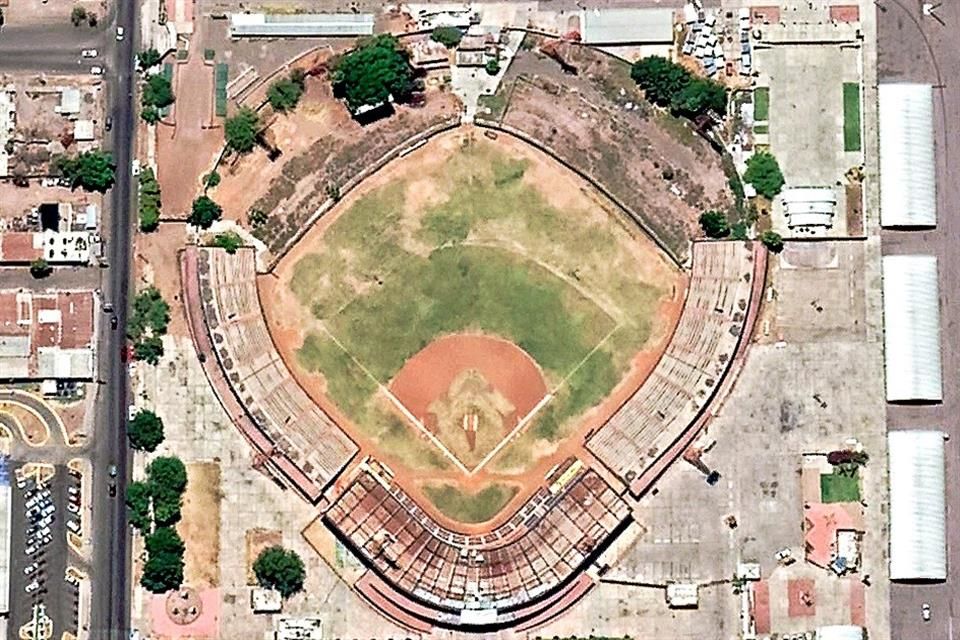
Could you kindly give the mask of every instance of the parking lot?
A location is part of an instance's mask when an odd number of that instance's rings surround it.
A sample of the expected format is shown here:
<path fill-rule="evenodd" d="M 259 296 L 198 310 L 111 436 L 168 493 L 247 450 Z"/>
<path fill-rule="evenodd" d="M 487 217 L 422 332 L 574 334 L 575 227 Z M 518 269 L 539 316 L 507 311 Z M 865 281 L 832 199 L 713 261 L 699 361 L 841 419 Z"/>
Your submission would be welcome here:
<path fill-rule="evenodd" d="M 32 622 L 45 627 L 44 617 L 49 618 L 54 637 L 60 637 L 65 631 L 76 635 L 79 607 L 78 583 L 66 581 L 67 565 L 78 565 L 68 546 L 67 530 L 80 530 L 81 518 L 80 477 L 65 466 L 27 464 L 16 466 L 13 495 L 12 532 L 10 575 L 10 628 L 15 631 Z"/>

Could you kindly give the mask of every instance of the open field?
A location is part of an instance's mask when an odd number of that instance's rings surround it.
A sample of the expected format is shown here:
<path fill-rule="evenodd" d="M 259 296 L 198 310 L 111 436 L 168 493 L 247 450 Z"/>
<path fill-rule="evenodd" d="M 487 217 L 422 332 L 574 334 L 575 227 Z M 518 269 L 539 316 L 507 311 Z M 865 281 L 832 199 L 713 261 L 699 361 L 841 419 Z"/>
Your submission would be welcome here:
<path fill-rule="evenodd" d="M 187 465 L 188 482 L 182 509 L 182 520 L 176 526 L 186 546 L 184 571 L 185 583 L 191 587 L 199 589 L 219 587 L 220 515 L 221 494 L 220 483 L 220 468 L 218 462 L 192 462 Z"/>
<path fill-rule="evenodd" d="M 629 74 L 629 64 L 589 48 L 563 42 L 557 46 L 557 53 L 579 70 L 576 75 L 563 73 L 558 63 L 535 50 L 518 52 L 496 96 L 487 101 L 488 113 L 482 108 L 477 121 L 500 125 L 543 144 L 572 167 L 597 182 L 647 226 L 680 261 L 687 257 L 690 239 L 700 235 L 698 217 L 705 209 L 732 210 L 735 204 L 720 155 L 685 122 L 653 108 L 641 98 Z M 528 43 L 537 44 L 537 39 L 528 37 Z"/>
<path fill-rule="evenodd" d="M 481 371 L 482 384 L 446 370 L 437 392 L 415 398 L 400 389 L 394 402 L 377 390 L 399 391 L 392 383 L 409 359 L 442 336 L 500 336 L 530 356 L 553 398 L 530 423 L 535 437 L 517 437 L 497 454 L 519 460 L 508 476 L 524 475 L 578 428 L 580 415 L 603 400 L 635 366 L 638 352 L 657 348 L 674 324 L 672 307 L 683 288 L 682 275 L 650 241 L 585 184 L 544 155 L 519 141 L 501 136 L 495 142 L 469 129 L 444 134 L 373 176 L 322 219 L 260 283 L 260 294 L 277 347 L 309 394 L 324 394 L 349 421 L 359 437 L 398 467 L 417 471 L 416 478 L 455 479 L 452 466 L 473 465 L 501 440 L 543 393 L 519 402 L 503 391 L 512 385 L 477 364 L 461 363 L 465 371 Z M 452 401 L 446 389 L 456 382 L 476 390 L 476 403 Z M 475 493 L 498 476 L 479 473 L 471 478 L 470 493 Z M 443 452 L 422 431 L 431 430 L 455 453 Z M 396 410 L 399 402 L 422 423 L 419 429 Z M 493 430 L 474 434 L 468 424 L 480 424 Z M 444 415 L 445 430 L 435 421 Z"/>
<path fill-rule="evenodd" d="M 489 485 L 476 493 L 467 493 L 450 484 L 434 485 L 428 485 L 424 487 L 424 492 L 428 498 L 440 512 L 452 519 L 464 523 L 478 523 L 485 522 L 502 510 L 518 492 L 518 488 L 497 483 Z"/>

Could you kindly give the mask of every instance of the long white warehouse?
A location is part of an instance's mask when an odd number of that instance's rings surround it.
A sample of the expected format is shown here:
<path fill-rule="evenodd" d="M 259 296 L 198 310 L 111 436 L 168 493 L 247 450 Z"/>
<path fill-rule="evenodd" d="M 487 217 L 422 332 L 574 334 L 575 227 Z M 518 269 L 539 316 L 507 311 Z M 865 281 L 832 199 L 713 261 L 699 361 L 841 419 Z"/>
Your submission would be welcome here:
<path fill-rule="evenodd" d="M 889 431 L 890 523 L 890 580 L 943 581 L 947 577 L 945 495 L 945 458 L 943 432 L 930 430 Z"/>
<path fill-rule="evenodd" d="M 913 401 L 936 402 L 942 401 L 942 377 L 938 274 L 937 257 L 930 255 L 893 255 L 882 258 L 886 387 L 887 402 L 908 402 Z"/>
<path fill-rule="evenodd" d="M 933 88 L 927 84 L 879 84 L 880 182 L 880 214 L 882 227 L 934 227 L 937 223 L 933 120 Z"/>

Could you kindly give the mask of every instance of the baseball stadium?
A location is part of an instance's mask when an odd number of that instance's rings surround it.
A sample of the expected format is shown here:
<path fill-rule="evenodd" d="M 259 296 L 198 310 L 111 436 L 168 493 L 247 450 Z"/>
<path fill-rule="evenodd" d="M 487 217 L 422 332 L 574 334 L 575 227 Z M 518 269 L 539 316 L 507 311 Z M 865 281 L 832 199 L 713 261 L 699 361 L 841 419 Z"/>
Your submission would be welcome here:
<path fill-rule="evenodd" d="M 188 247 L 181 255 L 182 288 L 191 332 L 206 374 L 223 406 L 255 451 L 257 464 L 316 507 L 323 524 L 362 567 L 350 585 L 378 612 L 414 633 L 442 629 L 473 632 L 533 630 L 574 607 L 615 560 L 612 543 L 630 526 L 636 505 L 705 427 L 732 386 L 746 353 L 762 296 L 767 253 L 758 242 L 698 241 L 669 246 L 645 218 L 675 214 L 682 224 L 695 225 L 694 206 L 669 203 L 668 185 L 649 185 L 649 210 L 638 213 L 611 199 L 601 183 L 509 128 L 458 125 L 419 139 L 367 174 L 265 261 L 253 248 Z M 727 187 L 718 169 L 710 166 L 704 177 Z"/>

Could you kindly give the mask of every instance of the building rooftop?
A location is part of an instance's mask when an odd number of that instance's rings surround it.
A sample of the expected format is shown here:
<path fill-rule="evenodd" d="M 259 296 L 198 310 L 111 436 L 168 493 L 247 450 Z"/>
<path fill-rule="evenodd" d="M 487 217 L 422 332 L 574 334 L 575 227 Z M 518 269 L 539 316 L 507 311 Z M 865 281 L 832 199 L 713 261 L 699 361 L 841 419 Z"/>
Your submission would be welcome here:
<path fill-rule="evenodd" d="M 583 42 L 590 44 L 624 45 L 633 44 L 670 44 L 673 40 L 673 10 L 664 8 L 627 8 L 605 9 L 596 8 L 583 11 L 583 31 L 582 36 Z"/>

